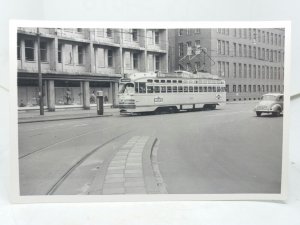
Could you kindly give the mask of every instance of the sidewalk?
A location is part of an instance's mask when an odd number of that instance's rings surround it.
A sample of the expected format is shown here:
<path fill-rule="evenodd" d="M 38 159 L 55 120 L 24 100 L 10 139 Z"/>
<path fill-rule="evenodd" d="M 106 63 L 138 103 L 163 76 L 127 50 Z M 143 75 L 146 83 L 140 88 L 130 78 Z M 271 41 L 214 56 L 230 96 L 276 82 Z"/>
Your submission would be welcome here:
<path fill-rule="evenodd" d="M 112 108 L 109 106 L 105 106 L 104 109 L 104 114 L 102 115 L 97 115 L 97 111 L 96 107 L 92 106 L 90 110 L 85 110 L 81 108 L 60 108 L 55 110 L 57 111 L 53 112 L 48 112 L 45 108 L 44 114 L 45 115 L 41 116 L 39 110 L 33 110 L 35 109 L 27 110 L 19 110 L 18 115 L 18 123 L 24 123 L 41 122 L 52 121 L 63 120 L 80 119 L 87 118 L 104 117 L 111 116 L 114 114 L 118 115 L 119 113 L 119 109 L 117 108 Z"/>

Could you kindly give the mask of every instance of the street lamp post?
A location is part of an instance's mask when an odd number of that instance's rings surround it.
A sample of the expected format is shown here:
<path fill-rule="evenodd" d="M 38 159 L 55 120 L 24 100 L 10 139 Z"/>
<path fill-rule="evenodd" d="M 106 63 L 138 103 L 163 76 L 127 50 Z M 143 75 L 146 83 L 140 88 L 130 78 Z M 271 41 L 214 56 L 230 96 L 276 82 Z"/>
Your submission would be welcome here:
<path fill-rule="evenodd" d="M 41 66 L 40 49 L 40 37 L 39 28 L 37 28 L 37 35 L 38 49 L 37 53 L 38 69 L 38 75 L 39 91 L 39 99 L 40 111 L 40 115 L 44 115 L 44 108 L 43 93 L 42 76 L 41 70 Z"/>

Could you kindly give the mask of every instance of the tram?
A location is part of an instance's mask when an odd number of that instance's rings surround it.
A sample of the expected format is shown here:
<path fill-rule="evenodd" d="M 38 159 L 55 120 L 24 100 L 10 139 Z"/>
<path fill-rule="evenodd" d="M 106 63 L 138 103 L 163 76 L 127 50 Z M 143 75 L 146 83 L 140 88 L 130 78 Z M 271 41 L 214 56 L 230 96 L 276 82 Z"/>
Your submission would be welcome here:
<path fill-rule="evenodd" d="M 119 106 L 121 114 L 141 114 L 147 112 L 171 112 L 169 113 L 177 112 L 181 110 L 194 110 L 200 108 L 213 110 L 218 105 L 223 105 L 226 101 L 225 81 L 219 77 L 208 73 L 196 73 L 196 74 L 185 71 L 176 71 L 172 74 L 162 74 L 158 72 L 142 73 L 137 73 L 131 74 L 120 80 Z"/>

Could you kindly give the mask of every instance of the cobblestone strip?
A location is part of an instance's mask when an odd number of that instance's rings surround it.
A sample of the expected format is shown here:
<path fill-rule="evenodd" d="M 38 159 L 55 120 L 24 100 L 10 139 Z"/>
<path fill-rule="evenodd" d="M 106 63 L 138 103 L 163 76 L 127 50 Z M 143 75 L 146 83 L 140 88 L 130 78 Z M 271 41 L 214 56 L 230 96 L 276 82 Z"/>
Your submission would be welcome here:
<path fill-rule="evenodd" d="M 143 150 L 145 145 L 149 138 L 148 136 L 134 136 L 124 145 L 120 149 L 115 155 L 110 163 L 108 167 L 103 186 L 103 194 L 146 194 L 146 189 L 143 175 L 142 158 Z"/>

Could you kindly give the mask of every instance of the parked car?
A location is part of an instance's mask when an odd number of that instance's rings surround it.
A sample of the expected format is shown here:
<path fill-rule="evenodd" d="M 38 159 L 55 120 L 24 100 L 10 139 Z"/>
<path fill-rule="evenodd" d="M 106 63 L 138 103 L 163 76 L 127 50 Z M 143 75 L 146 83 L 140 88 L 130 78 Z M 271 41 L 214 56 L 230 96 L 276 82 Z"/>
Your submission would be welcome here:
<path fill-rule="evenodd" d="M 266 113 L 271 114 L 274 116 L 279 116 L 283 111 L 283 102 L 284 98 L 283 94 L 279 93 L 269 93 L 264 95 L 263 95 L 262 99 L 259 103 L 255 108 L 254 111 L 255 111 L 257 116 L 261 116 L 262 113 Z"/>

